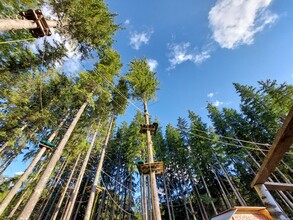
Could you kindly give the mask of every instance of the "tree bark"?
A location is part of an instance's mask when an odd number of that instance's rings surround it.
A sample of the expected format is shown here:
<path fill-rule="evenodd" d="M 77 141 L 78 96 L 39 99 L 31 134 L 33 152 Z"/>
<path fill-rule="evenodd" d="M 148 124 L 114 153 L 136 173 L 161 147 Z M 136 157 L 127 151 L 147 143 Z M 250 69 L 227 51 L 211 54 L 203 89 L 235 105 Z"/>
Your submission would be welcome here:
<path fill-rule="evenodd" d="M 76 168 L 81 155 L 82 154 L 79 154 L 73 167 L 70 175 L 67 181 L 66 186 L 65 186 L 58 202 L 54 211 L 54 213 L 51 218 L 51 220 L 55 220 L 57 217 L 62 204 L 68 188 L 75 171 Z"/>
<path fill-rule="evenodd" d="M 208 195 L 210 197 L 212 206 L 215 214 L 216 216 L 218 214 L 217 210 L 213 201 L 213 199 L 210 192 L 208 187 L 206 183 L 203 175 L 201 173 L 201 179 L 202 179 Z"/>
<path fill-rule="evenodd" d="M 169 200 L 168 196 L 168 192 L 166 184 L 165 171 L 163 174 L 163 181 L 165 193 L 166 199 L 167 207 L 169 218 L 169 220 L 172 220 L 172 216 L 170 208 Z"/>
<path fill-rule="evenodd" d="M 68 211 L 66 217 L 65 215 L 64 220 L 68 220 L 71 218 L 73 209 L 75 205 L 75 203 L 80 187 L 85 171 L 88 164 L 89 158 L 96 140 L 97 132 L 97 130 L 96 130 L 93 135 L 90 146 L 84 159 L 83 164 L 81 168 L 80 173 L 76 182 L 74 190 L 68 207 Z"/>
<path fill-rule="evenodd" d="M 9 192 L 6 196 L 4 200 L 2 202 L 0 206 L 0 215 L 2 214 L 22 185 L 27 179 L 40 159 L 41 159 L 47 148 L 43 146 L 31 163 L 24 173 L 23 173 L 21 177 Z M 54 131 L 51 135 L 48 140 L 50 143 L 54 139 L 59 129 L 62 127 L 69 115 L 68 113 L 67 116 L 63 119 L 59 125 L 57 130 Z M 21 128 L 24 129 L 24 127 Z"/>
<path fill-rule="evenodd" d="M 226 178 L 229 183 L 229 184 L 238 200 L 241 206 L 247 206 L 246 203 L 242 197 L 237 189 L 232 182 L 232 180 L 231 180 L 227 171 L 224 166 L 223 166 L 215 154 L 214 156 L 220 167 L 225 174 Z"/>
<path fill-rule="evenodd" d="M 159 199 L 157 189 L 156 176 L 154 171 L 151 171 L 149 177 L 150 175 L 150 186 L 151 190 L 152 206 L 153 213 L 154 219 L 152 220 L 161 220 L 161 213 L 159 203 Z M 149 163 L 153 163 L 154 162 L 153 153 L 153 145 L 151 137 L 150 130 L 147 130 L 146 132 L 148 151 L 148 161 Z M 143 102 L 144 106 L 145 118 L 146 125 L 149 125 L 149 116 L 147 102 L 145 101 Z"/>
<path fill-rule="evenodd" d="M 28 220 L 32 212 L 42 193 L 42 192 L 46 186 L 46 183 L 49 179 L 52 172 L 60 158 L 62 154 L 63 150 L 73 131 L 76 125 L 82 114 L 88 103 L 86 101 L 80 108 L 74 119 L 70 125 L 63 138 L 54 153 L 42 176 L 29 200 L 18 218 L 18 220 Z"/>
<path fill-rule="evenodd" d="M 102 148 L 101 154 L 98 166 L 96 172 L 94 181 L 92 187 L 86 210 L 84 220 L 89 220 L 91 216 L 92 209 L 94 204 L 94 200 L 96 195 L 98 196 L 99 191 L 97 191 L 97 187 L 99 183 L 98 184 L 101 174 L 102 168 L 104 161 L 105 154 L 106 150 L 109 140 L 112 128 L 113 122 L 115 118 L 115 116 L 113 115 L 110 120 L 109 126 L 104 144 Z"/>
<path fill-rule="evenodd" d="M 87 186 L 89 179 L 88 177 L 86 181 L 86 182 L 83 188 L 82 194 L 81 195 L 79 203 L 78 201 L 78 206 L 77 206 L 73 220 L 76 220 L 77 218 L 78 213 L 82 202 L 82 200 L 84 196 Z"/>
<path fill-rule="evenodd" d="M 0 19 L 0 32 L 8 31 L 13 30 L 20 30 L 29 29 L 33 29 L 37 28 L 37 24 L 34 21 L 30 20 L 11 19 Z M 48 26 L 54 28 L 58 26 L 58 22 L 54 20 L 47 20 L 47 22 Z"/>

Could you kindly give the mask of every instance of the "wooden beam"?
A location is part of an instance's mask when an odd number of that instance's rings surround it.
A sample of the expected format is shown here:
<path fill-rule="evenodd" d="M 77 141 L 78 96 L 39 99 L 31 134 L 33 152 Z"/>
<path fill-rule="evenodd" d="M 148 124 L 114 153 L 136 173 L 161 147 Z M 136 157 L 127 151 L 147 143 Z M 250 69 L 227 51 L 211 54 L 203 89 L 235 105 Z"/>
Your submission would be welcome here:
<path fill-rule="evenodd" d="M 264 184 L 267 188 L 269 190 L 287 191 L 292 191 L 293 193 L 293 184 L 283 183 L 267 182 L 264 183 Z"/>
<path fill-rule="evenodd" d="M 280 161 L 281 161 L 285 154 L 289 149 L 293 142 L 293 105 L 282 126 L 278 132 L 274 141 L 266 157 L 254 179 L 251 184 L 252 188 L 253 187 L 258 184 L 262 184 L 266 182 L 268 178 L 278 165 Z"/>

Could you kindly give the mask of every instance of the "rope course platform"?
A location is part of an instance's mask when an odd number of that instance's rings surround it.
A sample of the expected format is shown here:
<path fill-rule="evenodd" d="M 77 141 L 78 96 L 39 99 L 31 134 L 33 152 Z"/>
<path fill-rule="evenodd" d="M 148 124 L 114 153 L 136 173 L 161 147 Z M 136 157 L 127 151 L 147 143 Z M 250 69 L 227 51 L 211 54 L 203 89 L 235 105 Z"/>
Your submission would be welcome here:
<path fill-rule="evenodd" d="M 45 147 L 50 150 L 55 147 L 57 146 L 57 145 L 51 142 L 45 140 L 41 140 L 39 143 L 39 146 L 40 148 Z"/>
<path fill-rule="evenodd" d="M 150 131 L 151 135 L 155 135 L 158 127 L 158 123 L 154 123 L 149 125 L 147 124 L 141 124 L 140 133 L 146 133 L 148 129 Z"/>
<path fill-rule="evenodd" d="M 33 37 L 37 38 L 47 36 L 53 35 L 52 34 L 46 20 L 45 19 L 41 11 L 42 10 L 35 10 L 29 9 L 29 10 L 22 12 L 20 12 L 20 15 L 25 18 L 25 19 L 34 21 L 37 25 L 37 28 L 33 29 L 30 30 L 31 33 Z"/>
<path fill-rule="evenodd" d="M 141 174 L 145 175 L 150 174 L 151 171 L 155 172 L 155 174 L 159 174 L 163 173 L 164 169 L 164 165 L 163 162 L 159 161 L 161 162 L 145 163 L 138 163 L 137 166 L 140 173 Z"/>

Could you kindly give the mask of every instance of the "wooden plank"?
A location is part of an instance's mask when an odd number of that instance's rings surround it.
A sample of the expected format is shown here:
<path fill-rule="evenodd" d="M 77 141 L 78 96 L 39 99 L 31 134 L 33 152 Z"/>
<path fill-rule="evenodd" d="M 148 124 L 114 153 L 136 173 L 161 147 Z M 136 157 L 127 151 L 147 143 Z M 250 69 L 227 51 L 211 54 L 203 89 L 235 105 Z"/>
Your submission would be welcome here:
<path fill-rule="evenodd" d="M 259 170 L 251 184 L 252 187 L 258 184 L 262 184 L 267 181 L 268 178 L 278 165 L 280 161 L 281 161 L 285 154 L 289 149 L 293 142 L 293 105 L 283 124 L 281 128 L 278 132 L 274 141 L 266 157 Z"/>
<path fill-rule="evenodd" d="M 264 184 L 267 188 L 269 190 L 287 191 L 289 191 L 293 192 L 293 184 L 283 183 L 267 182 L 264 183 Z"/>

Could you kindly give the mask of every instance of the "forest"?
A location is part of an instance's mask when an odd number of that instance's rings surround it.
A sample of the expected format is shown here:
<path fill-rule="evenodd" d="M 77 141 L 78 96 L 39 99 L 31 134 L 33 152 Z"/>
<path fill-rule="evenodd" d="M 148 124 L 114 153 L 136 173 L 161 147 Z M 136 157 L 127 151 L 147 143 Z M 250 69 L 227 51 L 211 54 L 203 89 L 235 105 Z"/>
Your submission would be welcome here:
<path fill-rule="evenodd" d="M 154 117 L 148 109 L 149 102 L 153 100 L 160 86 L 155 72 L 150 70 L 145 57 L 135 58 L 128 64 L 122 64 L 119 53 L 113 48 L 113 35 L 122 27 L 114 22 L 115 14 L 111 13 L 104 1 L 70 0 L 51 0 L 47 2 L 59 19 L 53 33 L 62 37 L 62 41 L 45 37 L 39 38 L 37 46 L 32 47 L 32 32 L 23 26 L 17 27 L 17 21 L 25 21 L 18 12 L 40 8 L 44 2 L 35 0 L 24 0 L 20 1 L 6 0 L 0 2 L 0 178 L 0 219 L 37 219 L 41 220 L 68 219 L 141 219 L 146 220 L 155 219 L 209 219 L 226 210 L 235 206 L 263 206 L 259 197 L 250 184 L 260 167 L 293 103 L 293 85 L 271 79 L 258 82 L 257 86 L 245 85 L 234 82 L 235 92 L 240 96 L 240 103 L 238 109 L 216 107 L 209 102 L 206 107 L 210 122 L 204 122 L 198 114 L 190 108 L 187 118 L 179 117 L 176 125 L 168 124 L 164 128 L 160 123 L 160 118 Z M 269 180 L 275 182 L 292 183 L 293 179 L 292 149 L 286 155 Z M 94 64 L 75 74 L 60 69 L 72 52 L 80 54 L 80 62 L 94 59 Z M 271 193 L 289 218 L 293 218 L 293 192 L 273 191 Z M 30 164 L 23 173 L 12 177 L 2 175 L 14 162 L 17 157 Z M 141 163 L 163 162 L 163 170 L 158 170 L 158 175 L 150 166 L 149 175 L 144 175 L 139 168 Z M 127 106 L 138 108 L 131 121 L 118 123 L 119 116 L 124 114 Z M 155 131 L 143 131 L 143 125 L 154 125 Z M 121 73 L 121 65 L 128 65 L 127 73 Z"/>

